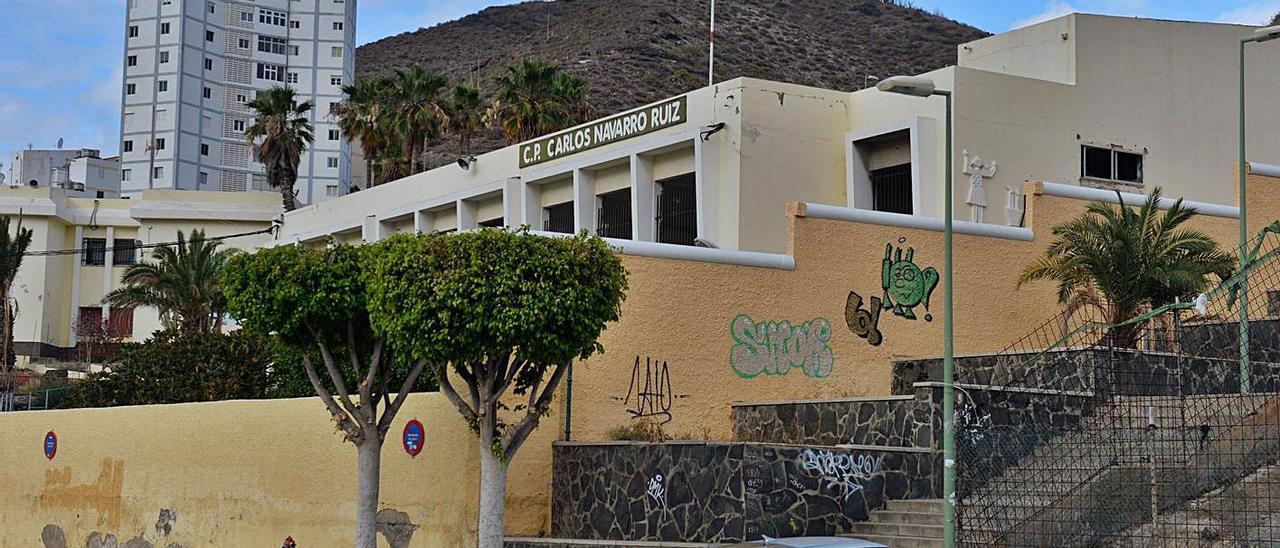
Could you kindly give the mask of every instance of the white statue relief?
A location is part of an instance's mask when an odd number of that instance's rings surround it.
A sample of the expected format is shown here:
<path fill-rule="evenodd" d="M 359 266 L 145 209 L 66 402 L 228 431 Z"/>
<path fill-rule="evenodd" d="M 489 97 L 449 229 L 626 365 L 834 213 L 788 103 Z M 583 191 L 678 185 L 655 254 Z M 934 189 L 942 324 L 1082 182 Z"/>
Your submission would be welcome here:
<path fill-rule="evenodd" d="M 984 210 L 987 204 L 983 183 L 983 179 L 993 177 L 998 169 L 998 163 L 992 160 L 989 164 L 976 155 L 970 158 L 966 149 L 962 151 L 963 157 L 963 173 L 969 176 L 970 186 L 968 197 L 966 201 L 971 207 L 971 220 L 975 222 L 984 222 Z"/>

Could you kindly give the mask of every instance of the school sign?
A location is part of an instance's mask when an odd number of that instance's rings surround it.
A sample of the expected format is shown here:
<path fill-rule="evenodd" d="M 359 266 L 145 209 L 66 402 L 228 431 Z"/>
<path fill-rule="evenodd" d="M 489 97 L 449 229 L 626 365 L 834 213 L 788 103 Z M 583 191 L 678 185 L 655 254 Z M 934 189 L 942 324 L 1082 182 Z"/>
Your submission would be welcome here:
<path fill-rule="evenodd" d="M 667 101 L 596 121 L 586 126 L 562 131 L 521 144 L 519 166 L 523 168 L 601 146 L 681 124 L 687 121 L 687 101 L 685 95 Z"/>

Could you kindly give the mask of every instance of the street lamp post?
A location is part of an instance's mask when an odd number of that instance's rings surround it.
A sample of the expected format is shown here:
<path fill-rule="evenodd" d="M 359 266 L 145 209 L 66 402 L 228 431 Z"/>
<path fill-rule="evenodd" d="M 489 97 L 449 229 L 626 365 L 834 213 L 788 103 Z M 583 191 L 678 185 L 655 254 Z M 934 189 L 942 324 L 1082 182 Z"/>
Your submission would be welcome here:
<path fill-rule="evenodd" d="M 1239 256 L 1244 258 L 1248 240 L 1246 197 L 1246 131 L 1245 96 L 1245 46 L 1250 43 L 1259 43 L 1280 38 L 1280 25 L 1258 29 L 1255 33 L 1240 40 L 1239 55 L 1239 154 L 1238 162 Z M 1249 393 L 1251 384 L 1250 341 L 1248 312 L 1248 276 L 1247 265 L 1240 263 L 1241 272 L 1239 332 L 1240 370 L 1241 381 L 1240 386 L 1241 393 Z"/>
<path fill-rule="evenodd" d="M 945 517 L 944 544 L 945 548 L 954 548 L 956 539 L 955 502 L 956 465 L 954 394 L 953 295 L 953 260 L 952 115 L 952 91 L 937 89 L 932 79 L 918 77 L 894 76 L 878 82 L 877 88 L 882 91 L 918 97 L 941 96 L 945 97 L 945 169 L 944 192 L 944 305 L 943 408 L 943 496 Z"/>

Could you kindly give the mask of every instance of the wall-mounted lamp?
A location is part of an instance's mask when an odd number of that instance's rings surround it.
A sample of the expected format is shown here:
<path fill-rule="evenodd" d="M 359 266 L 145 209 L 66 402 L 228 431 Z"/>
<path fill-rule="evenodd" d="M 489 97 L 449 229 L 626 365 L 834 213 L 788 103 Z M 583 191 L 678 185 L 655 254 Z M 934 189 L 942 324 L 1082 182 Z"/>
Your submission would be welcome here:
<path fill-rule="evenodd" d="M 470 154 L 466 154 L 458 158 L 457 164 L 461 169 L 465 170 L 469 170 L 471 166 L 477 163 L 478 159 L 474 156 Z"/>

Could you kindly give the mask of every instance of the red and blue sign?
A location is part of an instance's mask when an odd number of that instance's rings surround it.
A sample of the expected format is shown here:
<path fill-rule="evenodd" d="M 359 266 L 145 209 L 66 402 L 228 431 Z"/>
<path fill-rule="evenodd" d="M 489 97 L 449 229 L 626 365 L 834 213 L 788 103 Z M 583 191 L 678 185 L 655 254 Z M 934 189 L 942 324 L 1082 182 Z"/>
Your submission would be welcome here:
<path fill-rule="evenodd" d="M 413 457 L 417 456 L 423 449 L 425 445 L 425 429 L 422 423 L 416 419 L 412 419 L 406 423 L 402 435 L 402 443 L 406 453 Z"/>
<path fill-rule="evenodd" d="M 57 452 L 58 442 L 57 436 L 53 431 L 49 431 L 44 438 L 43 447 L 44 454 L 46 458 L 52 460 L 55 456 Z"/>

